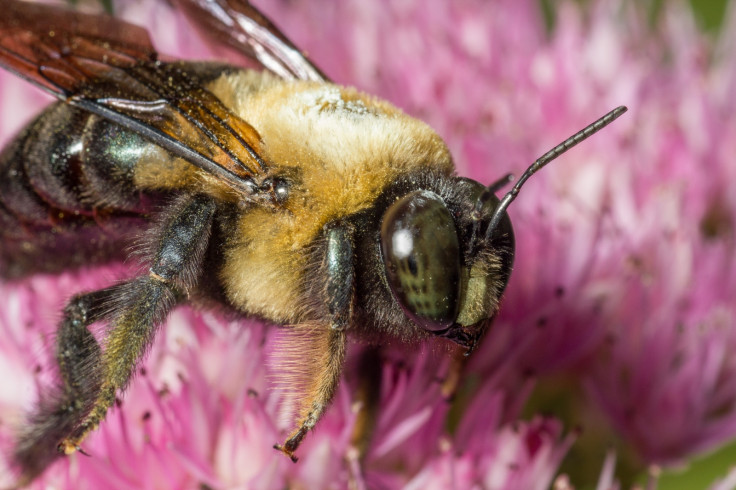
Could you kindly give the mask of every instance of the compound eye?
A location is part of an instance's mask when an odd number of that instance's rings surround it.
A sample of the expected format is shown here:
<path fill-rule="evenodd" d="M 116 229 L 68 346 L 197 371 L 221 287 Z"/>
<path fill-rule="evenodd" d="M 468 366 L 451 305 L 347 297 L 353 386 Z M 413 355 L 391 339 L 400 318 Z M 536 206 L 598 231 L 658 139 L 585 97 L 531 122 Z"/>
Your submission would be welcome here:
<path fill-rule="evenodd" d="M 458 312 L 460 273 L 459 242 L 453 219 L 442 198 L 433 192 L 423 190 L 413 192 L 392 204 L 384 214 L 381 231 L 381 247 L 388 280 L 392 293 L 407 315 L 420 326 L 429 331 L 438 332 L 446 329 L 454 323 Z"/>

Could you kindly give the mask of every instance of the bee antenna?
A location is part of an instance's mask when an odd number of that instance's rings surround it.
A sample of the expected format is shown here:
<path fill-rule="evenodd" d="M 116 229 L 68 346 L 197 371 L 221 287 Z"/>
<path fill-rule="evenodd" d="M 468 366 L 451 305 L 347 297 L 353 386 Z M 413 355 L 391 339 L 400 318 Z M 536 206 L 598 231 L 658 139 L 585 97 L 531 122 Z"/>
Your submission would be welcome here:
<path fill-rule="evenodd" d="M 482 192 L 476 201 L 472 215 L 472 219 L 475 221 L 480 221 L 482 217 L 482 208 L 486 203 L 496 192 L 510 183 L 515 179 L 514 174 L 508 173 L 501 178 L 488 185 Z"/>
<path fill-rule="evenodd" d="M 524 183 L 535 173 L 562 154 L 602 129 L 608 125 L 627 111 L 627 107 L 623 106 L 619 106 L 583 129 L 556 146 L 537 159 L 522 175 L 510 191 L 501 199 L 492 216 L 485 235 L 486 240 L 489 240 L 496 229 L 511 202 L 515 199 Z M 491 185 L 496 185 L 507 177 Z M 477 205 L 475 209 L 479 209 Z"/>
<path fill-rule="evenodd" d="M 469 244 L 468 255 L 472 255 L 476 242 L 477 236 L 483 216 L 482 214 L 482 210 L 485 205 L 493 195 L 502 188 L 512 182 L 515 178 L 513 174 L 509 173 L 488 185 L 480 194 L 475 203 L 471 216 L 473 227 Z"/>

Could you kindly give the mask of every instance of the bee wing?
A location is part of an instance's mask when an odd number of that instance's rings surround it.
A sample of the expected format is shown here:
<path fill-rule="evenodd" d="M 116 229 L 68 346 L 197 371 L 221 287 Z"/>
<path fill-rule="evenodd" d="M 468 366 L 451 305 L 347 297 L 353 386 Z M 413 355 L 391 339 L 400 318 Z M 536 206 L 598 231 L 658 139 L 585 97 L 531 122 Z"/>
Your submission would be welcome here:
<path fill-rule="evenodd" d="M 4 0 L 4 13 L 0 18 L 0 65 L 41 87 L 63 100 L 113 121 L 140 134 L 174 154 L 219 177 L 249 195 L 259 191 L 258 182 L 265 180 L 268 169 L 260 157 L 260 137 L 254 128 L 227 109 L 218 98 L 202 87 L 197 77 L 177 63 L 161 63 L 147 33 L 144 29 L 110 17 L 76 13 L 52 6 L 13 0 Z"/>
<path fill-rule="evenodd" d="M 276 26 L 247 0 L 177 0 L 177 2 L 186 13 L 188 18 L 206 34 L 222 44 L 230 47 L 261 64 L 262 66 L 285 79 L 308 80 L 324 82 L 329 80 Z"/>

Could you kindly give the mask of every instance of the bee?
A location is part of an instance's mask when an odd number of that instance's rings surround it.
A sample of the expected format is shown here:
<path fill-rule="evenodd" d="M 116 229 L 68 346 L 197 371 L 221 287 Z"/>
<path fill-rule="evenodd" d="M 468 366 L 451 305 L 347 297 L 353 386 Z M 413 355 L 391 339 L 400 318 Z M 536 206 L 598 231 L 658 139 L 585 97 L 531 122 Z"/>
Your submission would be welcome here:
<path fill-rule="evenodd" d="M 72 297 L 63 311 L 54 348 L 60 381 L 56 390 L 42 398 L 16 444 L 14 458 L 24 483 L 32 480 L 61 455 L 80 451 L 84 438 L 102 422 L 171 311 L 177 304 L 218 305 L 243 316 L 257 318 L 305 333 L 300 360 L 307 379 L 290 435 L 276 448 L 292 459 L 307 433 L 316 426 L 337 390 L 349 338 L 376 345 L 392 340 L 412 344 L 439 337 L 470 354 L 492 323 L 511 272 L 514 255 L 514 234 L 506 211 L 529 176 L 627 111 L 623 106 L 612 111 L 541 156 L 500 200 L 494 195 L 513 180 L 509 174 L 488 186 L 456 175 L 448 147 L 430 127 L 387 102 L 332 82 L 260 12 L 243 0 L 176 0 L 190 19 L 217 42 L 244 53 L 261 67 L 260 71 L 214 62 L 162 61 L 144 29 L 111 17 L 84 14 L 49 5 L 7 0 L 0 24 L 0 65 L 59 98 L 0 152 L 0 275 L 7 280 L 34 274 L 123 259 L 131 244 L 139 243 L 145 269 L 138 277 Z M 106 325 L 104 338 L 98 340 L 89 329 L 94 322 Z"/>

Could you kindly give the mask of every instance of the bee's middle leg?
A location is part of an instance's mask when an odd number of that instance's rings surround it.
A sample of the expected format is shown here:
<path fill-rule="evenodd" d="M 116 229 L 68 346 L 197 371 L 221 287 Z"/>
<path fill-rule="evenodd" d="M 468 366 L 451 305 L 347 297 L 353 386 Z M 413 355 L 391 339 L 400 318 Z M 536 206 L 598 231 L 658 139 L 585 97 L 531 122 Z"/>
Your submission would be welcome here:
<path fill-rule="evenodd" d="M 23 481 L 29 481 L 39 474 L 52 462 L 60 456 L 57 446 L 59 441 L 70 434 L 89 412 L 100 385 L 100 366 L 101 348 L 87 327 L 103 318 L 106 306 L 114 293 L 115 287 L 78 295 L 72 298 L 64 309 L 63 317 L 57 333 L 55 355 L 59 370 L 60 383 L 53 391 L 43 394 L 38 405 L 19 435 L 13 455 L 13 460 L 21 472 Z"/>

